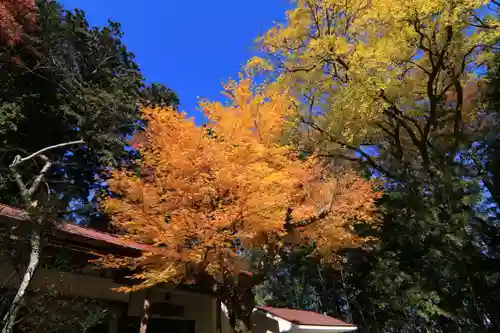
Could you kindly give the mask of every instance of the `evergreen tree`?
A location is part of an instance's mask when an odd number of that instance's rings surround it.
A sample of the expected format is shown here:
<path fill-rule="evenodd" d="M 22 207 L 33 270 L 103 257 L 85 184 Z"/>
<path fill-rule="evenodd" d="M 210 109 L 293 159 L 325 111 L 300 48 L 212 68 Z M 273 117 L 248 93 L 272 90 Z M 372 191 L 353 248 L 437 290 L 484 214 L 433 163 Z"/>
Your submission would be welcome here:
<path fill-rule="evenodd" d="M 119 23 L 110 21 L 107 25 L 101 28 L 90 26 L 82 10 L 68 11 L 56 2 L 43 0 L 37 3 L 37 26 L 25 32 L 25 36 L 16 45 L 4 44 L 0 52 L 0 75 L 2 87 L 0 97 L 0 201 L 14 205 L 20 205 L 15 186 L 7 174 L 8 167 L 16 155 L 35 151 L 54 144 L 80 139 L 85 140 L 85 146 L 69 148 L 63 158 L 55 158 L 65 166 L 55 167 L 49 179 L 50 195 L 61 208 L 74 211 L 68 217 L 105 223 L 100 215 L 90 215 L 97 211 L 95 203 L 108 175 L 108 167 L 129 161 L 135 154 L 134 150 L 124 148 L 129 137 L 143 126 L 138 108 L 141 103 L 177 106 L 180 101 L 170 89 L 158 84 L 147 86 L 133 55 L 121 41 L 123 35 Z M 25 178 L 30 178 L 36 166 L 24 168 Z"/>

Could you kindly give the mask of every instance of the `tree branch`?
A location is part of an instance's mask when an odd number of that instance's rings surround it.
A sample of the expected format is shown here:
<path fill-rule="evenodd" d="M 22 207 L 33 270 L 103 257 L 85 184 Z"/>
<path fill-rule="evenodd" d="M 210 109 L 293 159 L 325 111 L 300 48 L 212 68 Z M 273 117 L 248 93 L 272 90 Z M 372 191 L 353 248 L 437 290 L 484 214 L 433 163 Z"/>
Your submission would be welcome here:
<path fill-rule="evenodd" d="M 51 146 L 46 147 L 26 157 L 22 158 L 18 155 L 16 156 L 10 166 L 11 168 L 23 163 L 46 152 L 54 149 L 66 147 L 72 145 L 81 144 L 86 143 L 82 140 L 76 140 L 78 141 L 74 141 L 63 143 L 58 144 Z"/>
<path fill-rule="evenodd" d="M 444 58 L 447 51 L 451 43 L 453 35 L 453 29 L 450 25 L 445 28 L 446 32 L 446 41 L 444 46 L 440 53 L 436 63 L 432 67 L 432 71 L 428 78 L 427 85 L 427 96 L 429 100 L 430 108 L 429 113 L 429 117 L 426 124 L 424 128 L 424 141 L 426 141 L 428 136 L 430 132 L 431 127 L 435 124 L 437 116 L 437 109 L 439 101 L 434 90 L 435 85 L 435 81 L 437 78 L 444 65 Z"/>
<path fill-rule="evenodd" d="M 40 172 L 33 182 L 27 193 L 30 199 L 33 195 L 38 189 L 41 183 L 52 166 L 52 162 L 50 162 L 48 158 L 44 155 L 42 154 L 38 156 L 40 157 L 44 157 L 41 159 L 45 160 L 45 164 Z"/>
<path fill-rule="evenodd" d="M 328 204 L 320 209 L 315 215 L 306 219 L 300 220 L 296 222 L 293 222 L 291 216 L 293 209 L 289 207 L 287 210 L 285 225 L 285 230 L 289 230 L 302 227 L 305 227 L 314 223 L 317 221 L 326 217 L 330 211 L 336 194 L 335 190 L 331 196 Z"/>
<path fill-rule="evenodd" d="M 359 154 L 374 168 L 387 176 L 392 179 L 398 179 L 397 177 L 381 166 L 369 155 L 361 149 L 343 142 L 336 140 L 331 134 L 324 130 L 316 124 L 312 122 L 308 121 L 301 116 L 301 121 L 305 124 L 310 126 L 310 127 L 323 134 L 327 135 L 330 141 L 337 144 L 342 147 L 355 152 Z"/>
<path fill-rule="evenodd" d="M 47 147 L 44 148 L 23 158 L 19 154 L 15 157 L 9 168 L 17 184 L 24 202 L 25 208 L 28 209 L 31 207 L 31 199 L 33 195 L 38 189 L 40 185 L 49 171 L 53 164 L 44 153 L 51 150 L 66 147 L 72 145 L 80 144 L 85 142 L 82 140 L 76 140 L 78 141 L 73 141 L 59 144 Z M 16 169 L 19 165 L 36 157 L 39 157 L 45 164 L 38 175 L 35 178 L 29 190 L 26 185 L 23 181 L 20 172 Z"/>

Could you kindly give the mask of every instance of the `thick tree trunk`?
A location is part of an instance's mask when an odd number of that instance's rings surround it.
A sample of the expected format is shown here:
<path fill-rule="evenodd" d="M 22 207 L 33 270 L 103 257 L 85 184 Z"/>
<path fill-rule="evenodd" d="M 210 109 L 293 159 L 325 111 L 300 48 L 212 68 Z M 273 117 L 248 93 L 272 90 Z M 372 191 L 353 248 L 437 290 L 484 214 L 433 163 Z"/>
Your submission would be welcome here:
<path fill-rule="evenodd" d="M 2 320 L 3 327 L 2 329 L 2 333 L 11 333 L 13 330 L 17 315 L 22 305 L 23 300 L 30 282 L 38 266 L 40 255 L 40 230 L 36 227 L 31 230 L 30 241 L 30 245 L 31 249 L 29 262 L 21 283 L 11 304 L 8 312 L 7 312 Z"/>
<path fill-rule="evenodd" d="M 249 293 L 241 290 L 239 296 L 232 302 L 228 302 L 227 307 L 228 308 L 229 320 L 230 325 L 234 333 L 247 333 L 251 331 L 251 321 L 252 311 L 254 306 L 253 297 L 253 293 Z M 252 294 L 252 300 L 248 299 L 247 294 Z"/>

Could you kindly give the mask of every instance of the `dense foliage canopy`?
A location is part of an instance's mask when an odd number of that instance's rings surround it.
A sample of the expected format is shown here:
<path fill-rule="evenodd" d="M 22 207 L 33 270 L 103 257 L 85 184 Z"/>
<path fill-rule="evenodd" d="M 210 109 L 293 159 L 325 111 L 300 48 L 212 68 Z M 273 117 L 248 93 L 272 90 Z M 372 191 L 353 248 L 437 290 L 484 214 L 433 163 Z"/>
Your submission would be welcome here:
<path fill-rule="evenodd" d="M 343 159 L 357 164 L 370 176 L 384 181 L 384 196 L 378 204 L 384 216 L 375 251 L 350 253 L 342 271 L 333 272 L 326 267 L 314 265 L 305 273 L 314 281 L 324 269 L 338 282 L 333 285 L 335 303 L 312 301 L 323 310 L 339 313 L 359 324 L 364 332 L 480 332 L 499 331 L 496 286 L 498 282 L 498 234 L 495 161 L 497 135 L 496 92 L 496 67 L 493 61 L 497 48 L 499 3 L 495 1 L 323 1 L 297 1 L 295 8 L 288 12 L 286 24 L 273 27 L 258 42 L 269 57 L 251 59 L 247 67 L 269 75 L 271 81 L 289 87 L 300 102 L 294 126 L 288 136 L 302 149 L 333 159 Z M 324 287 L 322 283 L 313 285 L 317 293 Z"/>
<path fill-rule="evenodd" d="M 145 108 L 143 112 L 148 123 L 146 139 L 139 150 L 141 155 L 140 174 L 128 170 L 114 171 L 109 183 L 111 192 L 116 195 L 106 200 L 105 206 L 117 228 L 126 232 L 126 238 L 160 247 L 164 250 L 154 254 L 146 253 L 139 259 L 110 258 L 104 264 L 112 267 L 116 265 L 141 267 L 135 277 L 144 279 L 143 287 L 163 282 L 175 282 L 193 279 L 201 272 L 206 272 L 220 282 L 227 271 L 235 273 L 235 264 L 241 252 L 256 247 L 274 247 L 286 241 L 292 230 L 302 228 L 296 235 L 315 240 L 319 252 L 328 260 L 333 259 L 333 253 L 340 248 L 360 246 L 366 241 L 352 232 L 352 226 L 359 221 L 369 223 L 374 220 L 374 200 L 380 195 L 373 188 L 374 184 L 346 171 L 334 174 L 329 166 L 321 163 L 312 156 L 303 158 L 293 148 L 279 143 L 280 134 L 286 125 L 292 99 L 285 92 L 277 90 L 253 91 L 248 78 L 240 82 L 231 82 L 226 87 L 229 103 L 204 102 L 200 105 L 211 122 L 205 127 L 196 127 L 193 121 L 171 109 Z"/>

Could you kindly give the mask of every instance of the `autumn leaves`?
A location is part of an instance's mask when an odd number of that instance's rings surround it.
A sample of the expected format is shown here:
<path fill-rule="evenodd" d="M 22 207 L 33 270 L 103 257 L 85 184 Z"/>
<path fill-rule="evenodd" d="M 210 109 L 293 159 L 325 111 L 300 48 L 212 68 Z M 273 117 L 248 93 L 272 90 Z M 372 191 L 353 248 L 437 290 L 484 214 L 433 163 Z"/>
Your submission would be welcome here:
<path fill-rule="evenodd" d="M 186 278 L 186 267 L 196 267 L 195 271 L 204 271 L 216 278 L 231 266 L 236 253 L 256 247 L 266 247 L 271 238 L 274 246 L 282 244 L 290 228 L 300 228 L 300 233 L 317 242 L 319 251 L 330 257 L 338 248 L 358 246 L 366 240 L 356 236 L 348 225 L 356 221 L 372 222 L 374 213 L 374 202 L 380 195 L 371 182 L 362 179 L 350 172 L 335 173 L 330 166 L 314 156 L 302 157 L 296 147 L 283 142 L 282 135 L 289 123 L 294 100 L 290 95 L 274 86 L 257 88 L 247 76 L 238 82 L 232 81 L 225 87 L 228 103 L 202 101 L 201 107 L 210 122 L 204 127 L 195 126 L 193 120 L 171 109 L 144 108 L 143 113 L 147 122 L 146 137 L 140 148 L 142 174 L 138 176 L 126 170 L 115 170 L 109 187 L 117 196 L 105 200 L 105 207 L 116 227 L 126 232 L 127 238 L 156 245 L 166 244 L 165 256 L 145 254 L 140 259 L 107 258 L 101 262 L 108 266 L 122 265 L 142 267 L 139 277 L 146 281 L 144 286 L 165 282 L 176 282 Z"/>
<path fill-rule="evenodd" d="M 374 146 L 387 134 L 401 145 L 409 142 L 416 146 L 400 156 L 402 164 L 422 161 L 424 169 L 431 156 L 426 146 L 439 121 L 453 111 L 440 105 L 444 96 L 460 96 L 462 83 L 474 75 L 471 65 L 477 62 L 480 49 L 484 51 L 498 36 L 497 21 L 489 17 L 479 18 L 477 11 L 484 5 L 482 1 L 437 1 L 415 0 L 410 2 L 313 0 L 298 0 L 295 8 L 288 12 L 286 24 L 274 26 L 257 42 L 268 57 L 250 59 L 238 81 L 231 81 L 224 87 L 227 103 L 203 101 L 199 104 L 210 122 L 202 127 L 172 109 L 144 108 L 143 113 L 148 124 L 145 141 L 140 150 L 141 175 L 115 169 L 109 188 L 119 196 L 106 199 L 105 206 L 115 225 L 136 241 L 165 245 L 169 256 L 152 258 L 149 253 L 132 260 L 135 266 L 149 267 L 141 273 L 147 285 L 187 278 L 187 265 L 218 279 L 230 270 L 232 259 L 253 248 L 270 249 L 282 246 L 292 233 L 296 242 L 313 241 L 319 254 L 330 261 L 341 248 L 361 246 L 369 239 L 355 235 L 353 223 L 374 223 L 376 213 L 374 203 L 381 195 L 374 183 L 359 177 L 345 160 L 367 163 L 380 174 L 372 178 L 397 180 L 396 173 L 374 163 L 363 147 Z M 461 103 L 456 103 L 454 129 L 462 130 Z M 263 84 L 253 80 L 255 74 L 264 77 Z M 117 264 L 112 259 L 104 264 Z"/>

